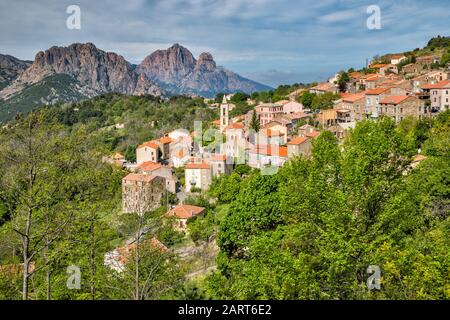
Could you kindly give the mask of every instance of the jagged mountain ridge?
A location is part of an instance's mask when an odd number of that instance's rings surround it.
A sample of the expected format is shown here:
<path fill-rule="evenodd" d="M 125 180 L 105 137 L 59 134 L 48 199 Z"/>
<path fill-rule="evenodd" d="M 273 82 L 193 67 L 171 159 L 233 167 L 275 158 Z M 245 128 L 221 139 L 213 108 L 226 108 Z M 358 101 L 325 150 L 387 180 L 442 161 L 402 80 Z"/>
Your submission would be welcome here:
<path fill-rule="evenodd" d="M 149 94 L 157 96 L 165 96 L 182 94 L 212 97 L 221 92 L 228 93 L 239 91 L 249 93 L 256 91 L 267 90 L 272 88 L 244 78 L 222 67 L 217 66 L 211 54 L 207 53 L 202 53 L 197 60 L 188 49 L 176 44 L 165 50 L 158 50 L 148 56 L 138 65 L 134 65 L 125 60 L 122 56 L 112 52 L 106 52 L 97 48 L 93 43 L 75 43 L 65 47 L 59 47 L 55 46 L 37 53 L 34 61 L 23 61 L 11 56 L 0 55 L 0 110 L 0 114 L 6 115 L 10 118 L 19 111 L 26 112 L 40 104 L 50 104 L 58 102 L 70 102 L 92 97 L 103 93 L 114 92 L 132 95 L 140 95 Z M 55 75 L 64 75 L 68 77 L 55 77 Z M 43 92 L 39 97 L 39 90 Z"/>
<path fill-rule="evenodd" d="M 21 60 L 9 55 L 0 54 L 0 90 L 7 86 L 29 67 L 33 63 L 30 61 L 25 61 Z"/>
<path fill-rule="evenodd" d="M 221 92 L 235 92 L 239 91 L 247 93 L 251 93 L 257 91 L 269 90 L 272 88 L 242 77 L 235 73 L 217 65 L 210 53 L 201 53 L 197 61 L 189 50 L 177 44 L 165 50 L 159 50 L 151 54 L 144 59 L 137 69 L 139 73 L 144 74 L 150 79 L 173 94 L 195 94 L 210 97 L 212 97 Z"/>
<path fill-rule="evenodd" d="M 81 44 L 77 43 L 66 47 L 53 47 L 45 51 L 37 52 L 34 62 L 21 74 L 17 78 L 11 85 L 0 91 L 0 98 L 7 100 L 28 86 L 32 85 L 54 74 L 65 74 L 72 77 L 83 85 L 87 86 L 100 93 L 107 92 L 119 92 L 129 94 L 148 94 L 161 95 L 162 93 L 159 87 L 150 82 L 147 78 L 142 76 L 135 72 L 135 68 L 120 55 L 98 49 L 91 43 Z"/>

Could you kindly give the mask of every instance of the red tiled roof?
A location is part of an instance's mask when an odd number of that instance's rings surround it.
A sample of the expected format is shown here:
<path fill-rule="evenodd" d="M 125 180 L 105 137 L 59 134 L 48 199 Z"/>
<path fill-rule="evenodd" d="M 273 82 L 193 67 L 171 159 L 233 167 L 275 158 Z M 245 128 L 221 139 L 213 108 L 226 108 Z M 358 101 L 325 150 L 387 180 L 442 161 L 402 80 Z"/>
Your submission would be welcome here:
<path fill-rule="evenodd" d="M 374 64 L 369 66 L 371 67 L 369 68 L 377 69 L 382 68 L 389 65 L 390 64 Z"/>
<path fill-rule="evenodd" d="M 139 165 L 138 167 L 144 171 L 153 171 L 158 169 L 162 167 L 162 165 L 161 164 L 149 161 L 147 162 L 145 162 Z"/>
<path fill-rule="evenodd" d="M 383 76 L 377 74 L 366 78 L 366 81 L 376 81 L 382 78 Z"/>
<path fill-rule="evenodd" d="M 311 131 L 313 132 L 306 133 L 306 136 L 310 138 L 314 138 L 318 137 L 321 133 L 318 131 Z"/>
<path fill-rule="evenodd" d="M 162 137 L 164 138 L 160 138 L 159 141 L 163 144 L 167 144 L 172 142 L 173 140 L 172 138 L 168 137 Z"/>
<path fill-rule="evenodd" d="M 288 151 L 287 147 L 283 146 L 273 145 L 261 146 L 263 145 L 259 145 L 251 152 L 254 153 L 265 155 L 277 156 L 282 157 L 287 157 L 288 155 Z"/>
<path fill-rule="evenodd" d="M 124 176 L 123 181 L 132 181 L 145 182 L 149 182 L 156 178 L 156 176 L 150 175 L 141 174 L 133 173 L 129 173 L 125 178 Z"/>
<path fill-rule="evenodd" d="M 298 119 L 310 117 L 310 115 L 309 115 L 304 112 L 295 112 L 297 113 L 293 113 L 286 116 L 290 117 L 292 119 Z"/>
<path fill-rule="evenodd" d="M 393 59 L 398 59 L 406 56 L 403 54 L 394 54 L 390 56 L 391 61 Z"/>
<path fill-rule="evenodd" d="M 435 84 L 427 84 L 423 86 L 422 85 L 422 89 L 441 89 L 450 88 L 450 80 L 443 80 L 445 81 L 441 81 Z"/>
<path fill-rule="evenodd" d="M 204 162 L 198 163 L 192 162 L 187 164 L 186 163 L 185 169 L 210 169 L 210 165 Z"/>
<path fill-rule="evenodd" d="M 352 103 L 364 98 L 365 96 L 365 92 L 359 92 L 361 93 L 352 94 L 350 93 L 343 96 L 342 99 L 343 101 L 350 102 Z"/>
<path fill-rule="evenodd" d="M 381 87 L 379 88 L 368 90 L 367 90 L 365 94 L 368 95 L 378 95 L 385 92 L 391 88 L 385 87 Z"/>
<path fill-rule="evenodd" d="M 232 123 L 234 124 L 230 124 L 226 129 L 243 129 L 244 127 L 245 126 L 241 123 Z"/>
<path fill-rule="evenodd" d="M 136 242 L 120 247 L 116 248 L 117 252 L 119 253 L 119 257 L 115 258 L 118 259 L 116 260 L 124 264 L 128 262 L 131 255 L 135 250 L 136 248 Z M 142 242 L 140 247 L 142 248 L 149 247 L 153 250 L 157 250 L 161 252 L 167 252 L 169 249 L 162 243 L 156 238 L 154 236 L 154 238 Z"/>
<path fill-rule="evenodd" d="M 299 145 L 309 140 L 308 139 L 307 137 L 297 137 L 295 138 L 286 144 L 291 145 Z"/>
<path fill-rule="evenodd" d="M 174 216 L 179 219 L 187 219 L 192 217 L 195 216 L 203 214 L 205 210 L 205 208 L 191 205 L 179 205 L 166 213 L 166 217 L 170 217 Z"/>
<path fill-rule="evenodd" d="M 332 90 L 336 88 L 335 85 L 328 82 L 324 82 L 326 83 L 321 83 L 316 86 L 310 88 L 310 90 L 314 90 L 325 91 Z"/>
<path fill-rule="evenodd" d="M 137 149 L 143 148 L 144 147 L 148 147 L 153 149 L 157 149 L 159 148 L 158 144 L 154 141 L 148 141 L 150 142 L 146 142 L 140 145 L 139 145 Z"/>
<path fill-rule="evenodd" d="M 390 96 L 385 98 L 380 101 L 380 104 L 395 104 L 395 105 L 400 103 L 409 98 L 411 96 L 405 96 L 401 95 L 399 96 Z"/>

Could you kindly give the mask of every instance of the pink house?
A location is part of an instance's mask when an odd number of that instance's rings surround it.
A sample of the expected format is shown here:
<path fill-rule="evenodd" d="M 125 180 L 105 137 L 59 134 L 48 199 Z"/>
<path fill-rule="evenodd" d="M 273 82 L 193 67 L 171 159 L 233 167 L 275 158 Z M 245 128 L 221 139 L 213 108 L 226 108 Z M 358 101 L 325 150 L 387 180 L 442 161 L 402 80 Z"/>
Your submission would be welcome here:
<path fill-rule="evenodd" d="M 284 113 L 284 106 L 280 104 L 269 103 L 263 104 L 262 104 L 255 108 L 260 120 L 260 124 L 262 128 L 264 126 L 273 120 L 276 116 L 285 114 Z"/>
<path fill-rule="evenodd" d="M 283 105 L 283 110 L 284 114 L 290 114 L 302 112 L 304 109 L 302 104 L 294 101 L 292 101 L 288 103 Z"/>

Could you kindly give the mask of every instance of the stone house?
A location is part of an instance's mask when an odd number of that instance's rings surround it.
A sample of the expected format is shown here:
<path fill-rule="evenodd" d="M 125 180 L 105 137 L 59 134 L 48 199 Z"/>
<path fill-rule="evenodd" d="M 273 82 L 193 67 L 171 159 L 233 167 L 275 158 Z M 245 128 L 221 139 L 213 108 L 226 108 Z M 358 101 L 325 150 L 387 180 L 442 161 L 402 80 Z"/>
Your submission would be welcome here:
<path fill-rule="evenodd" d="M 135 213 L 142 215 L 159 207 L 160 203 L 166 192 L 165 179 L 157 176 L 143 174 L 131 173 L 122 179 L 122 211 L 125 213 Z"/>
<path fill-rule="evenodd" d="M 350 111 L 351 115 L 351 121 L 360 121 L 366 118 L 365 113 L 365 92 L 361 92 L 354 94 L 344 94 L 341 99 L 336 102 L 334 108 L 337 109 L 346 109 Z"/>
<path fill-rule="evenodd" d="M 211 156 L 208 160 L 210 164 L 212 176 L 214 177 L 219 176 L 224 174 L 227 175 L 231 174 L 233 169 L 233 160 L 226 157 L 228 156 L 219 154 L 220 155 L 211 155 Z"/>
<path fill-rule="evenodd" d="M 380 104 L 380 101 L 391 94 L 391 88 L 387 87 L 381 87 L 379 88 L 374 89 L 370 90 L 367 90 L 365 94 L 365 113 L 368 118 L 377 118 L 378 116 L 378 112 Z"/>
<path fill-rule="evenodd" d="M 307 157 L 311 156 L 312 146 L 310 138 L 306 137 L 296 137 L 287 143 L 288 153 L 288 158 L 291 158 L 297 156 L 303 156 Z"/>
<path fill-rule="evenodd" d="M 206 210 L 205 208 L 191 205 L 180 205 L 168 211 L 165 215 L 168 218 L 174 218 L 176 221 L 174 228 L 179 231 L 185 231 L 187 228 L 187 223 L 188 219 L 199 216 L 203 216 Z"/>
<path fill-rule="evenodd" d="M 168 166 L 163 165 L 160 163 L 148 162 L 144 162 L 138 166 L 138 171 L 139 173 L 152 175 L 164 178 L 166 183 L 166 189 L 172 193 L 176 193 L 177 189 L 177 182 L 176 178 L 172 174 L 172 168 Z"/>
<path fill-rule="evenodd" d="M 427 85 L 422 88 L 429 90 L 430 94 L 431 109 L 435 112 L 440 112 L 448 110 L 450 105 L 450 80 L 445 80 L 431 85 Z"/>
<path fill-rule="evenodd" d="M 151 162 L 159 162 L 161 158 L 160 146 L 154 141 L 150 141 L 142 144 L 137 147 L 136 152 L 136 157 L 137 163 L 138 165 L 142 163 L 150 161 Z"/>
<path fill-rule="evenodd" d="M 415 96 L 388 96 L 381 100 L 378 112 L 380 116 L 388 116 L 394 119 L 398 123 L 407 116 L 411 116 L 420 119 L 426 114 L 423 101 Z"/>
<path fill-rule="evenodd" d="M 326 83 L 321 83 L 316 86 L 309 88 L 309 92 L 312 93 L 319 95 L 323 94 L 328 92 L 329 93 L 337 94 L 339 91 L 338 87 L 333 83 L 325 82 Z"/>

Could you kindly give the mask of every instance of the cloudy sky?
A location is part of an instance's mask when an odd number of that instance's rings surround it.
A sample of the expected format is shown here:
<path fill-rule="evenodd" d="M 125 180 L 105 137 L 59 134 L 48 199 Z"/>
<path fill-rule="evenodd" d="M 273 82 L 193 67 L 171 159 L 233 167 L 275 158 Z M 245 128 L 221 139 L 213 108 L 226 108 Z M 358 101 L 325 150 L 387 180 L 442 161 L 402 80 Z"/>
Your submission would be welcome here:
<path fill-rule="evenodd" d="M 363 66 L 367 58 L 380 54 L 404 51 L 424 46 L 429 38 L 438 35 L 450 35 L 450 1 L 420 0 L 201 0 L 106 0 L 102 1 L 74 0 L 0 0 L 0 53 L 10 54 L 20 58 L 32 60 L 36 52 L 46 49 L 54 45 L 67 45 L 74 42 L 92 42 L 102 49 L 119 53 L 132 63 L 138 63 L 147 55 L 157 49 L 164 49 L 175 43 L 179 43 L 192 51 L 196 56 L 205 51 L 211 52 L 219 64 L 252 79 L 274 86 L 285 83 L 320 81 L 340 70 Z M 81 30 L 70 30 L 66 28 L 67 13 L 66 8 L 70 5 L 78 5 L 81 10 Z M 365 24 L 368 18 L 367 9 L 369 5 L 378 5 L 381 10 L 381 30 L 369 30 Z"/>

